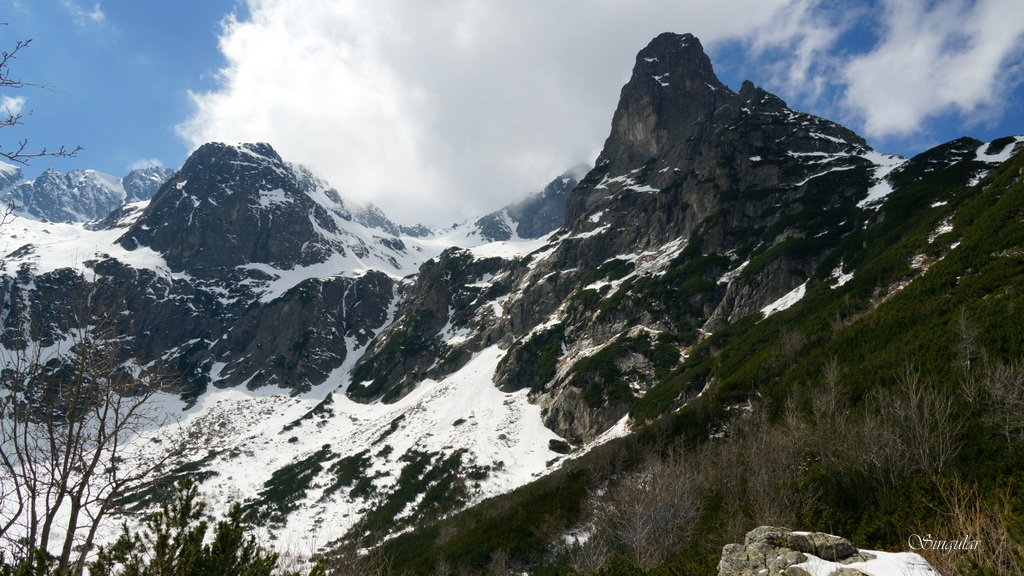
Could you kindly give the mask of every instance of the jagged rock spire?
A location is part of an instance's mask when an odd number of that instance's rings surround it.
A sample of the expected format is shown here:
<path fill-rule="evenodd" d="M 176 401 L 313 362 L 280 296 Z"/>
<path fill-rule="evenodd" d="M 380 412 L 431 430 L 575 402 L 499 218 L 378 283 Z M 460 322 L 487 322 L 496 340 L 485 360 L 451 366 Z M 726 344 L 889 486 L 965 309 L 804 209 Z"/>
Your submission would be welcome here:
<path fill-rule="evenodd" d="M 721 83 L 714 73 L 711 63 L 698 39 L 692 35 L 665 33 L 655 38 L 637 56 L 631 79 L 622 89 L 619 104 L 612 121 L 612 129 L 597 164 L 610 163 L 633 165 L 663 154 L 671 148 L 683 145 L 691 148 L 697 139 L 703 139 L 710 126 L 710 120 L 720 106 L 733 98 L 735 94 Z"/>

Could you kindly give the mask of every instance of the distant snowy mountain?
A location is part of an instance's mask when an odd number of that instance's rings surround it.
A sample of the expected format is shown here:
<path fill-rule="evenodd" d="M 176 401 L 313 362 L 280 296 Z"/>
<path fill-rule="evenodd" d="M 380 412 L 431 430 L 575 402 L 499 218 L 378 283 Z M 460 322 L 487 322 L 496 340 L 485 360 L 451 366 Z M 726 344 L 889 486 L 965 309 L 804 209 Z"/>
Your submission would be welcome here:
<path fill-rule="evenodd" d="M 588 165 L 580 165 L 571 169 L 552 181 L 542 190 L 529 196 L 523 200 L 480 218 L 472 224 L 471 229 L 481 238 L 488 241 L 505 241 L 517 238 L 526 239 L 536 239 L 552 232 L 565 224 L 565 210 L 569 194 L 590 169 Z"/>
<path fill-rule="evenodd" d="M 161 184 L 173 174 L 173 170 L 155 167 L 134 170 L 122 179 L 93 170 L 76 170 L 66 173 L 48 170 L 33 180 L 24 180 L 16 167 L 5 165 L 0 172 L 0 201 L 14 205 L 19 213 L 27 217 L 54 222 L 84 222 L 101 219 L 125 204 L 151 198 Z"/>
<path fill-rule="evenodd" d="M 174 174 L 175 170 L 165 168 L 157 166 L 135 169 L 120 180 L 125 193 L 124 204 L 151 199 L 163 184 Z"/>
<path fill-rule="evenodd" d="M 21 169 L 17 166 L 11 164 L 0 162 L 0 190 L 5 189 L 22 180 L 22 176 Z"/>

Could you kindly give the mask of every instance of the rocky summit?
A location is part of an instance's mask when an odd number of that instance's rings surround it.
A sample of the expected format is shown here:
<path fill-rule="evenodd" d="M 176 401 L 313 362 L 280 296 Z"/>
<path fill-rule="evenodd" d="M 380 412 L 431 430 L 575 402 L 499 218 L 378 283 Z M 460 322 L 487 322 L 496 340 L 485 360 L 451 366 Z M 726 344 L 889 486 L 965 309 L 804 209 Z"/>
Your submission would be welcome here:
<path fill-rule="evenodd" d="M 716 446 L 745 429 L 733 419 L 752 412 L 771 426 L 791 405 L 808 414 L 821 407 L 786 393 L 816 379 L 837 351 L 855 350 L 846 373 L 870 379 L 833 396 L 854 403 L 875 397 L 871 386 L 894 372 L 876 365 L 890 347 L 856 348 L 881 339 L 859 331 L 882 325 L 886 338 L 914 340 L 914 355 L 937 340 L 943 359 L 957 355 L 945 339 L 911 335 L 915 319 L 881 320 L 889 307 L 919 289 L 919 301 L 943 303 L 932 316 L 953 326 L 952 309 L 975 310 L 993 332 L 1014 318 L 1021 245 L 1013 224 L 993 224 L 1019 191 L 1022 138 L 958 139 L 908 159 L 876 152 L 860 136 L 833 122 L 796 110 L 750 81 L 735 91 L 719 81 L 697 37 L 662 33 L 639 52 L 596 164 L 559 175 L 544 190 L 476 220 L 443 230 L 396 224 L 375 207 L 349 205 L 340 192 L 266 143 L 205 144 L 173 174 L 140 174 L 107 187 L 120 193 L 118 205 L 87 215 L 73 193 L 60 197 L 61 212 L 42 212 L 43 195 L 25 196 L 26 216 L 4 226 L 6 252 L 0 265 L 1 344 L 10 355 L 43 350 L 52 364 L 71 363 L 66 344 L 84 329 L 115 349 L 120 364 L 170 375 L 160 407 L 187 431 L 190 447 L 168 464 L 167 477 L 193 476 L 222 509 L 228 497 L 243 501 L 246 517 L 281 540 L 316 533 L 322 542 L 368 547 L 423 526 L 546 477 L 556 484 L 559 497 L 535 501 L 575 503 L 544 526 L 530 526 L 532 546 L 563 546 L 567 532 L 597 530 L 603 507 L 587 518 L 582 501 L 629 474 L 609 457 L 598 471 L 581 471 L 604 444 L 661 434 L 680 436 L 680 445 Z M 836 574 L 873 560 L 844 539 L 765 527 L 725 550 L 720 574 L 810 573 L 809 558 L 843 564 Z M 823 482 L 833 453 L 816 436 L 792 473 L 808 483 Z M 8 191 L 70 179 L 50 173 L 29 186 L 15 170 L 0 171 Z M 904 476 L 877 472 L 869 461 L 849 482 L 895 482 Z M 990 357 L 971 347 L 965 363 L 976 367 L 1017 344 L 1002 338 Z M 469 531 L 431 535 L 437 546 L 457 546 Z M 143 508 L 155 484 L 139 487 L 128 500 Z M 983 308 L 1007 303 L 1002 317 Z M 843 493 L 830 483 L 821 498 Z M 716 510 L 691 517 L 726 517 Z"/>

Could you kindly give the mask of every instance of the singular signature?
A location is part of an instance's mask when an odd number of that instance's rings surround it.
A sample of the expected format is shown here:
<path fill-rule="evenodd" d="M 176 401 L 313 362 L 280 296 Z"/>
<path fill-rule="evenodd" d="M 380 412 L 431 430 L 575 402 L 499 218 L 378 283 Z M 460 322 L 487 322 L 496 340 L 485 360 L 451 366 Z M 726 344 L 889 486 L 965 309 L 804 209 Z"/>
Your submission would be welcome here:
<path fill-rule="evenodd" d="M 954 540 L 934 539 L 930 533 L 924 536 L 913 534 L 908 539 L 908 546 L 913 550 L 936 550 L 946 552 L 976 550 L 980 544 L 980 540 L 973 540 L 966 536 L 962 539 Z"/>

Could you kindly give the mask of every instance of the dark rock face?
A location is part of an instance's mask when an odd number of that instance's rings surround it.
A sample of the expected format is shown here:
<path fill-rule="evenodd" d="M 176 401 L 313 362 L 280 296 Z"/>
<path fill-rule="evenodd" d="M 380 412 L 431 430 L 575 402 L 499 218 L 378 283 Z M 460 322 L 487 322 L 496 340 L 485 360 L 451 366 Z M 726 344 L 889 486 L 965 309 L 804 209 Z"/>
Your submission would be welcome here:
<path fill-rule="evenodd" d="M 357 278 L 310 279 L 293 288 L 280 297 L 260 307 L 250 307 L 211 348 L 212 357 L 232 361 L 217 374 L 221 386 L 234 386 L 244 383 L 251 387 L 274 385 L 296 391 L 306 391 L 325 380 L 333 370 L 341 366 L 347 357 L 349 339 L 358 347 L 365 346 L 374 335 L 374 329 L 384 325 L 388 319 L 387 312 L 394 296 L 394 282 L 384 273 L 370 272 Z"/>
<path fill-rule="evenodd" d="M 698 224 L 723 208 L 724 193 L 736 197 L 730 214 L 751 212 L 766 204 L 802 194 L 801 186 L 826 167 L 805 161 L 810 158 L 866 168 L 868 162 L 854 155 L 870 150 L 862 139 L 838 124 L 788 109 L 783 101 L 747 82 L 737 94 L 719 82 L 698 40 L 690 35 L 662 34 L 639 53 L 631 80 L 623 89 L 610 134 L 595 168 L 572 194 L 567 211 L 568 227 L 577 234 L 606 225 L 627 231 L 612 242 L 610 250 L 620 253 L 632 247 L 659 246 L 676 237 L 687 236 Z M 603 218 L 595 222 L 586 218 L 603 210 Z M 646 226 L 636 226 L 639 218 Z"/>
<path fill-rule="evenodd" d="M 300 187 L 296 174 L 268 144 L 232 146 L 221 144 L 206 144 L 196 151 L 174 177 L 163 185 L 141 217 L 118 241 L 129 250 L 144 245 L 162 254 L 172 270 L 206 274 L 209 270 L 255 263 L 267 264 L 283 269 L 322 262 L 331 254 L 345 249 L 322 235 L 320 229 L 335 233 L 339 231 L 326 209 L 312 200 Z"/>
<path fill-rule="evenodd" d="M 694 157 L 708 137 L 713 135 L 714 118 L 723 106 L 733 104 L 733 93 L 717 79 L 699 41 L 691 35 L 678 35 L 666 33 L 659 36 L 638 54 L 631 79 L 621 92 L 619 104 L 612 119 L 612 130 L 597 161 L 598 166 L 611 164 L 610 169 L 642 166 L 648 159 L 663 156 Z"/>
<path fill-rule="evenodd" d="M 493 330 L 496 322 L 490 302 L 503 291 L 502 287 L 484 280 L 502 274 L 507 263 L 500 258 L 474 259 L 468 251 L 454 248 L 445 251 L 441 256 L 424 263 L 413 283 L 403 288 L 402 303 L 397 320 L 385 329 L 360 360 L 353 373 L 348 395 L 359 402 L 382 398 L 386 401 L 394 401 L 410 391 L 425 378 L 440 377 L 461 368 L 471 357 L 471 352 L 494 342 Z M 453 338 L 455 332 L 463 332 L 462 338 Z"/>

